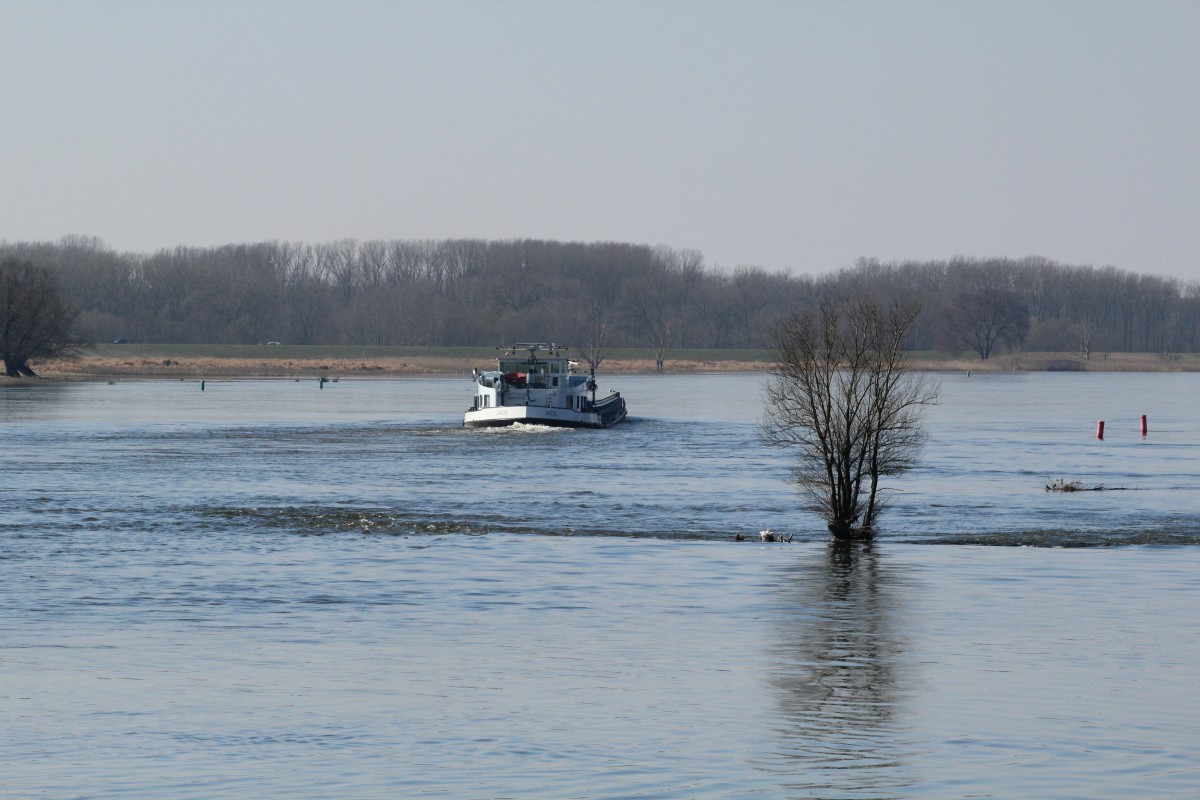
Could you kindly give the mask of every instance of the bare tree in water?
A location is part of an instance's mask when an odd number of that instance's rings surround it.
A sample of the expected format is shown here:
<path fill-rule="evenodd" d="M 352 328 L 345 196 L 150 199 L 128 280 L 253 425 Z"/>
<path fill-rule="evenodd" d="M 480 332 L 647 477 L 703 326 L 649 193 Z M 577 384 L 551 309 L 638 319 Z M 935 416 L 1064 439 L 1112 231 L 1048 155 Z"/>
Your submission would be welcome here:
<path fill-rule="evenodd" d="M 869 539 L 883 504 L 879 495 L 880 478 L 900 475 L 914 466 L 926 438 L 921 426 L 921 411 L 937 401 L 937 387 L 926 378 L 909 372 L 904 350 L 905 335 L 919 313 L 919 305 L 894 303 L 884 308 L 874 300 L 861 298 L 822 303 L 816 312 L 787 318 L 775 331 L 777 357 L 767 389 L 767 406 L 761 430 L 767 443 L 794 448 L 796 455 L 793 479 L 805 496 L 809 507 L 823 516 L 836 539 Z"/>

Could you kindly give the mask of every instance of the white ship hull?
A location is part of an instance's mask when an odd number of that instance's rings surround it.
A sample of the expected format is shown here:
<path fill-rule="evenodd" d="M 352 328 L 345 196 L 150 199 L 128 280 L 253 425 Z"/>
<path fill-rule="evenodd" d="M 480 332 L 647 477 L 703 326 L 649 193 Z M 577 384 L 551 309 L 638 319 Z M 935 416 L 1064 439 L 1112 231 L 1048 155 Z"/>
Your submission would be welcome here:
<path fill-rule="evenodd" d="M 512 425 L 516 423 L 578 428 L 605 428 L 623 421 L 626 415 L 623 400 L 614 397 L 614 404 L 602 408 L 598 411 L 579 412 L 570 409 L 538 406 L 500 406 L 467 411 L 464 416 L 464 427 L 495 427 Z"/>

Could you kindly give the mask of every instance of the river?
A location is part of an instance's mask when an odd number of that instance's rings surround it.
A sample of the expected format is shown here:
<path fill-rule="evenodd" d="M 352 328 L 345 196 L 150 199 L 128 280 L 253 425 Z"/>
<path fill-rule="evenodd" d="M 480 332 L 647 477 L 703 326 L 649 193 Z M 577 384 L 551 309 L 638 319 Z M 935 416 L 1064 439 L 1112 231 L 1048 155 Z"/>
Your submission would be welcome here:
<path fill-rule="evenodd" d="M 470 380 L 213 381 L 138 381 L 6 387 L 0 391 L 6 446 L 0 469 L 0 699 L 0 796 L 18 798 L 585 798 L 1194 797 L 1200 788 L 1200 422 L 1195 417 L 1200 375 L 1048 374 L 941 376 L 942 401 L 926 415 L 930 437 L 920 469 L 893 482 L 879 540 L 869 547 L 834 548 L 787 481 L 788 454 L 759 444 L 763 375 L 623 376 L 603 380 L 627 398 L 632 420 L 609 431 L 461 429 Z M 1109 491 L 1048 494 L 1043 486 L 1058 476 Z M 763 527 L 794 535 L 791 545 L 756 541 Z"/>

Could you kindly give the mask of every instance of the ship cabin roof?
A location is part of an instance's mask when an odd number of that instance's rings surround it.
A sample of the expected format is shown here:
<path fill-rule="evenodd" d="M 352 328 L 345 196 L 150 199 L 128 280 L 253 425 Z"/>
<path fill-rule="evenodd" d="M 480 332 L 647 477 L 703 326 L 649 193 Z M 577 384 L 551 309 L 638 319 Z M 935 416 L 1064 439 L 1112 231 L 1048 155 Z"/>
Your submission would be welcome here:
<path fill-rule="evenodd" d="M 567 375 L 573 372 L 572 363 L 568 357 L 562 355 L 561 348 L 556 345 L 534 344 L 516 344 L 497 360 L 499 371 L 504 374 L 521 373 L 532 375 Z"/>
<path fill-rule="evenodd" d="M 499 371 L 503 373 L 519 373 L 549 375 L 564 375 L 570 373 L 569 359 L 562 357 L 532 358 L 528 356 L 519 356 L 515 355 L 499 358 Z"/>

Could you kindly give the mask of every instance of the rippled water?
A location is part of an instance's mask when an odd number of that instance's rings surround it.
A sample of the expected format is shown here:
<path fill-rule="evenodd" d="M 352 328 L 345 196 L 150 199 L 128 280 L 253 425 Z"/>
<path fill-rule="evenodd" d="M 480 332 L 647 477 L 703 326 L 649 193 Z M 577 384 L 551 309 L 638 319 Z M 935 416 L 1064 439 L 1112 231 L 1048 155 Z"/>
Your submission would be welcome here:
<path fill-rule="evenodd" d="M 787 455 L 758 445 L 761 376 L 620 377 L 605 382 L 626 394 L 634 420 L 608 431 L 461 430 L 470 382 L 441 379 L 315 383 L 264 381 L 44 385 L 0 390 L 7 451 L 0 465 L 0 714 L 0 796 L 17 798 L 652 797 L 1193 797 L 1200 786 L 1200 547 L 1200 422 L 1194 419 L 1197 375 L 945 376 L 922 469 L 898 482 L 880 541 L 871 548 L 833 549 L 786 482 Z M 1121 489 L 1065 495 L 1042 490 L 1053 476 Z M 764 527 L 795 533 L 796 545 L 732 541 Z M 1099 418 L 1109 423 L 1106 441 L 1093 439 Z M 1149 414 L 1150 436 L 1137 433 L 1141 413 Z"/>

